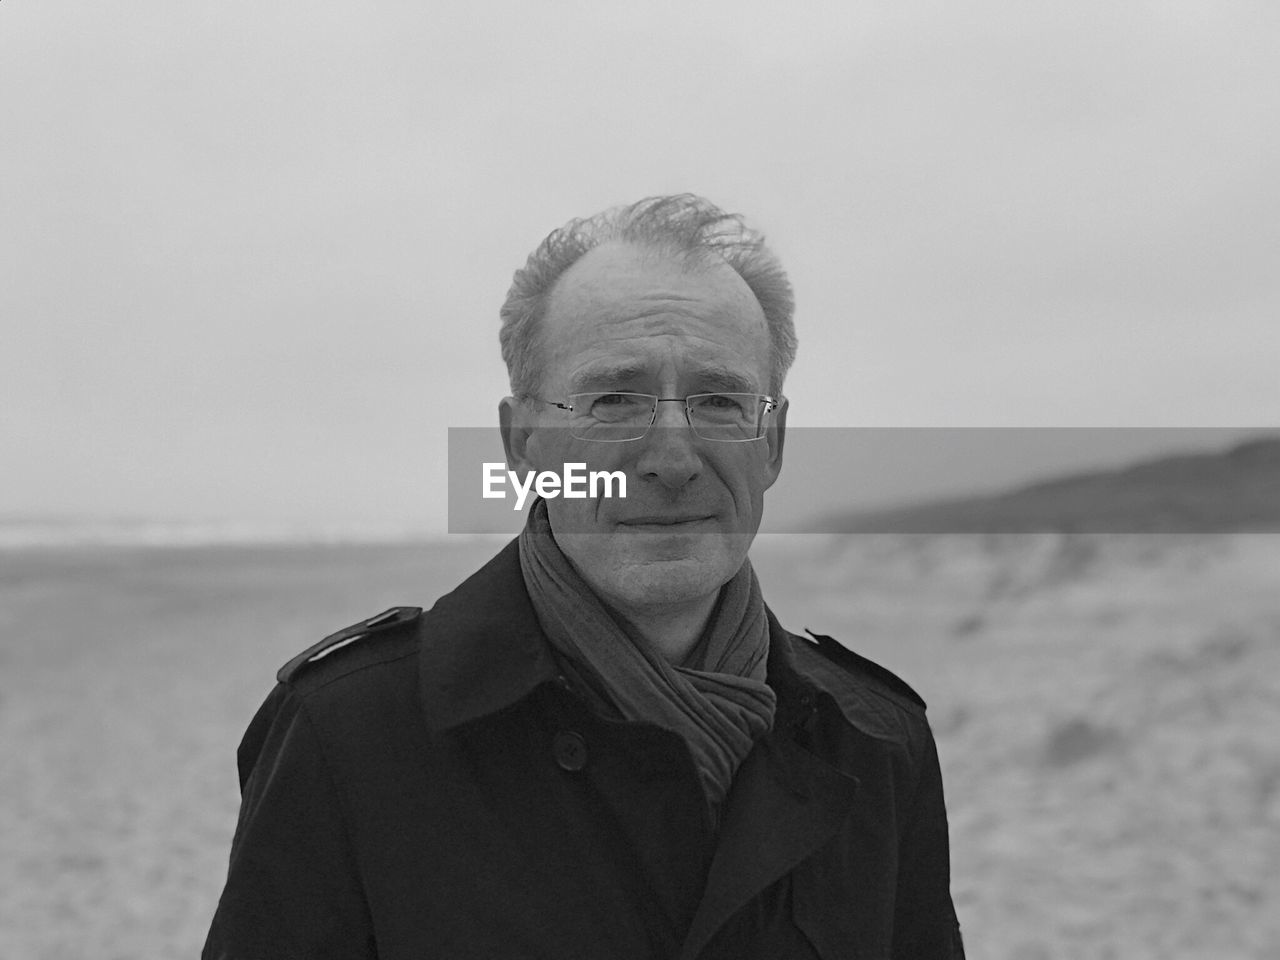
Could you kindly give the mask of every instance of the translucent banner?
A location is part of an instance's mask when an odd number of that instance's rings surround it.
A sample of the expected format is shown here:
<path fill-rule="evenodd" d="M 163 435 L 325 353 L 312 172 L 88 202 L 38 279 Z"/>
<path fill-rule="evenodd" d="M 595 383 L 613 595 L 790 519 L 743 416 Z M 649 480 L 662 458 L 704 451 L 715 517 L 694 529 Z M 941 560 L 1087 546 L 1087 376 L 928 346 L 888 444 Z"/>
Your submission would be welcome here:
<path fill-rule="evenodd" d="M 1233 428 L 790 428 L 779 451 L 776 433 L 744 442 L 706 439 L 685 428 L 653 428 L 640 439 L 597 443 L 554 428 L 540 428 L 519 469 L 508 464 L 497 427 L 449 429 L 448 518 L 450 533 L 515 533 L 535 499 L 562 500 L 554 512 L 561 526 L 577 532 L 614 532 L 621 527 L 691 535 L 749 529 L 763 490 L 761 533 L 900 533 L 923 534 L 1008 532 L 1183 533 L 1280 531 L 1280 431 Z M 780 460 L 776 483 L 767 482 Z"/>

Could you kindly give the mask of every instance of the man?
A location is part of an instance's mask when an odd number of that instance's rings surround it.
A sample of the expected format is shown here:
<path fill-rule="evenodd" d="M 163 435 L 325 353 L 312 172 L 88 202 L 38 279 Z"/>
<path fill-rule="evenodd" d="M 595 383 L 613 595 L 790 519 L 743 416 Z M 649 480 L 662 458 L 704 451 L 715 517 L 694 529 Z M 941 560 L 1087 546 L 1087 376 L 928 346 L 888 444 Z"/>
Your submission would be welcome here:
<path fill-rule="evenodd" d="M 787 404 L 780 391 L 795 349 L 790 286 L 759 236 L 699 197 L 650 198 L 567 226 L 549 236 L 517 274 L 502 313 L 502 343 L 514 393 L 499 405 L 502 436 L 512 471 L 559 471 L 573 461 L 625 472 L 627 497 L 536 500 L 520 538 L 427 613 L 401 607 L 330 637 L 289 663 L 244 737 L 239 756 L 243 802 L 224 891 L 204 953 L 205 958 L 709 958 L 962 957 L 950 893 L 947 826 L 936 751 L 920 699 L 901 681 L 822 636 L 814 643 L 785 632 L 766 607 L 746 553 L 760 522 L 764 494 L 781 469 Z"/>

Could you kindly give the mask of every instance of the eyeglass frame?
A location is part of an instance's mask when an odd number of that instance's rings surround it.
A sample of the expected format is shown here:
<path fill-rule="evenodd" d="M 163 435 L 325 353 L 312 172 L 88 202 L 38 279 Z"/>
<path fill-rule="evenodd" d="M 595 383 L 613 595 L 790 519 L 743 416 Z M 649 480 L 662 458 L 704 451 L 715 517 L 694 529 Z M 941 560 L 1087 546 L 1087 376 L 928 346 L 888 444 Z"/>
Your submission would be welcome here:
<path fill-rule="evenodd" d="M 785 398 L 755 393 L 732 391 L 716 391 L 694 394 L 676 398 L 665 398 L 651 394 L 617 390 L 611 391 L 587 391 L 567 395 L 568 403 L 553 401 L 531 395 L 524 395 L 523 399 L 533 400 L 547 404 L 569 412 L 574 410 L 573 401 L 575 397 L 617 395 L 648 398 L 653 400 L 651 417 L 643 432 L 638 436 L 615 440 L 581 437 L 574 437 L 585 442 L 604 443 L 634 442 L 645 438 L 656 422 L 659 402 L 682 402 L 685 406 L 686 421 L 693 432 L 699 439 L 719 443 L 742 443 L 759 441 L 766 438 L 765 418 L 781 406 Z M 759 433 L 756 437 L 734 440 L 703 436 L 693 424 L 689 402 L 694 399 L 714 396 L 753 396 L 766 406 L 761 412 L 758 427 Z"/>

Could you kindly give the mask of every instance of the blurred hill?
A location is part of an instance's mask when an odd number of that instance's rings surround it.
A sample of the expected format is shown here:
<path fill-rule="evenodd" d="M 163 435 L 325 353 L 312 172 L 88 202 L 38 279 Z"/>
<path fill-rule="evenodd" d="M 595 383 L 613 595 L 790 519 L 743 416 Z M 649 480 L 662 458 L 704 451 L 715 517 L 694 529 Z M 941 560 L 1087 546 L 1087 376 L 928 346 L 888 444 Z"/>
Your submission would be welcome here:
<path fill-rule="evenodd" d="M 961 497 L 872 511 L 845 512 L 824 517 L 812 530 L 827 533 L 977 533 L 1066 532 L 1089 533 L 1200 533 L 1280 531 L 1280 435 L 1271 434 L 1252 439 L 1219 453 L 1170 455 L 1134 464 L 1124 468 L 1052 478 L 994 495 Z"/>

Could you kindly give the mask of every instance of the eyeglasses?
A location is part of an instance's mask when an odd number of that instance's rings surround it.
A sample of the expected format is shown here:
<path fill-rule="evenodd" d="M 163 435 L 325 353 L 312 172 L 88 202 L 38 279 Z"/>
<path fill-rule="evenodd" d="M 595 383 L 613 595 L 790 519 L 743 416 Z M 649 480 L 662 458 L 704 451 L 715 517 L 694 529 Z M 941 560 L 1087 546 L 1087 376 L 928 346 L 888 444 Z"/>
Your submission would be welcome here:
<path fill-rule="evenodd" d="M 767 415 L 780 405 L 776 399 L 766 395 L 739 393 L 711 393 L 691 395 L 683 398 L 662 398 L 655 395 L 617 392 L 570 393 L 566 403 L 528 397 L 569 412 L 569 431 L 574 438 L 598 442 L 622 442 L 642 439 L 656 420 L 658 403 L 675 402 L 684 404 L 687 421 L 696 435 L 702 439 L 721 442 L 750 442 L 763 438 Z"/>

